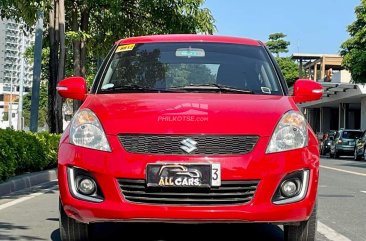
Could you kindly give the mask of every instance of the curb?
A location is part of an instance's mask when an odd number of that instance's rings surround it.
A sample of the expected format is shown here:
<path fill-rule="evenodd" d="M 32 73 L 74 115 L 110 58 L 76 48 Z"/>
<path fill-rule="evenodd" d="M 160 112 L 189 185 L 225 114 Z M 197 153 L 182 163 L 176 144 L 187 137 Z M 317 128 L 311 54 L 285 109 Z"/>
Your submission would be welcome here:
<path fill-rule="evenodd" d="M 0 184 L 0 197 L 9 194 L 13 192 L 19 191 L 23 189 L 32 188 L 32 187 L 43 183 L 52 181 L 57 180 L 57 169 L 50 169 L 52 170 L 48 170 L 34 173 L 30 173 L 10 178 L 7 182 L 3 183 Z"/>

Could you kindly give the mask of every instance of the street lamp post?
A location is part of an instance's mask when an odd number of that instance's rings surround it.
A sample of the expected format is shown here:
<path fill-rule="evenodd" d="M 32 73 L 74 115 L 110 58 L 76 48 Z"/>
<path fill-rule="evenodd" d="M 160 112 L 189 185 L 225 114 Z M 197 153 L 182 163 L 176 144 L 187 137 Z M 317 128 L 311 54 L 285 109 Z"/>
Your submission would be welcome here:
<path fill-rule="evenodd" d="M 23 97 L 24 79 L 24 57 L 25 59 L 24 52 L 25 52 L 24 47 L 24 34 L 22 31 L 22 36 L 21 55 L 21 70 L 20 74 L 19 91 L 18 111 L 17 129 L 20 130 L 24 129 L 23 128 L 23 105 Z"/>
<path fill-rule="evenodd" d="M 34 58 L 33 76 L 32 93 L 31 109 L 30 126 L 30 131 L 37 132 L 38 128 L 39 101 L 40 82 L 41 68 L 42 45 L 43 37 L 43 23 L 44 13 L 40 9 L 37 13 L 37 17 L 35 37 Z"/>
<path fill-rule="evenodd" d="M 13 78 L 11 77 L 10 93 L 9 106 L 8 115 L 9 123 L 9 127 L 12 128 L 12 107 L 13 91 Z"/>

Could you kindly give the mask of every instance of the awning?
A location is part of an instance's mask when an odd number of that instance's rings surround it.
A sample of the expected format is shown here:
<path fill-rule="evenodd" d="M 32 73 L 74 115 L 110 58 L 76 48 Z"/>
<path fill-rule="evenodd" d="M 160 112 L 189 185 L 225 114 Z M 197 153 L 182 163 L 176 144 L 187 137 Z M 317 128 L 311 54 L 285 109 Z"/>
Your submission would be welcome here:
<path fill-rule="evenodd" d="M 357 90 L 358 88 L 357 84 L 338 83 L 320 82 L 318 82 L 322 84 L 324 92 L 323 94 L 323 98 L 325 97 L 329 97 L 333 95 L 337 95 L 337 93 L 341 92 L 345 92 L 348 90 Z"/>
<path fill-rule="evenodd" d="M 310 108 L 331 107 L 336 107 L 340 103 L 361 103 L 362 98 L 366 97 L 366 85 L 360 84 L 338 83 L 323 82 L 319 82 L 323 87 L 324 92 L 322 98 L 317 101 L 308 102 L 299 104 L 300 107 Z"/>

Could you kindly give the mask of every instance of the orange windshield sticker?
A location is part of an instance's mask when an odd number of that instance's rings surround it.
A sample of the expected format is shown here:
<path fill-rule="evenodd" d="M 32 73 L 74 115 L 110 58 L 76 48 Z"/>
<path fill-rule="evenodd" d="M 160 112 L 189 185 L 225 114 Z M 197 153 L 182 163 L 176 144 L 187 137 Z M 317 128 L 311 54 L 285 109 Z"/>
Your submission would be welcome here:
<path fill-rule="evenodd" d="M 126 44 L 128 45 L 123 45 L 119 46 L 116 50 L 116 53 L 120 52 L 129 51 L 130 51 L 134 48 L 135 44 Z"/>

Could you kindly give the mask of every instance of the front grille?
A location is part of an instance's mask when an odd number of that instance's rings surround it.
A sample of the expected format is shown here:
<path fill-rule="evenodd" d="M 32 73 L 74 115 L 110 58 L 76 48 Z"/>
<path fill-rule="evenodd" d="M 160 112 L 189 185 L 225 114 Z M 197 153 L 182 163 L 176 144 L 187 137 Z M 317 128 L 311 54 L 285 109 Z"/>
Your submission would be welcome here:
<path fill-rule="evenodd" d="M 133 134 L 122 134 L 118 136 L 121 143 L 127 152 L 143 154 L 156 154 L 189 155 L 212 155 L 221 154 L 225 155 L 236 154 L 245 154 L 249 152 L 253 149 L 259 138 L 258 136 L 244 135 L 155 135 Z M 182 141 L 189 138 L 196 142 L 196 149 L 188 153 L 181 148 L 183 146 Z"/>
<path fill-rule="evenodd" d="M 121 190 L 126 200 L 136 203 L 153 204 L 158 204 L 165 205 L 163 204 L 178 205 L 220 205 L 245 204 L 251 201 L 257 188 L 259 181 L 255 180 L 249 181 L 222 181 L 221 186 L 208 188 L 207 189 L 201 188 L 147 188 L 145 180 L 129 179 L 118 179 Z"/>

